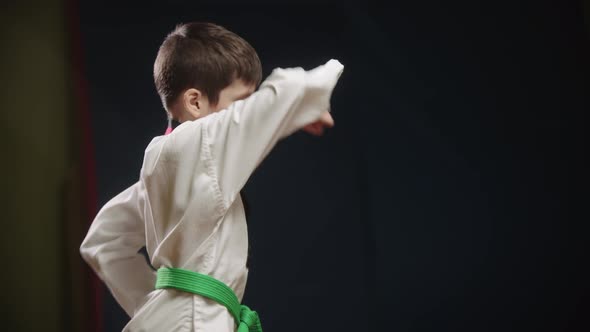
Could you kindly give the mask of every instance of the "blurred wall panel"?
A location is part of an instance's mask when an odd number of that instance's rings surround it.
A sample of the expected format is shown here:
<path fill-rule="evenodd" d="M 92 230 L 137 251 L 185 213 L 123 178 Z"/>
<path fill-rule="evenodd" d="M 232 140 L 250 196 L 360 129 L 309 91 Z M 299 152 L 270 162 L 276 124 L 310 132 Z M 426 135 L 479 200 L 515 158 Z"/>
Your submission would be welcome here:
<path fill-rule="evenodd" d="M 64 260 L 62 243 L 64 183 L 70 158 L 69 127 L 69 97 L 67 81 L 66 41 L 64 23 L 64 4 L 57 0 L 43 1 L 28 1 L 18 4 L 3 4 L 0 13 L 2 49 L 0 64 L 2 78 L 0 88 L 1 129 L 3 136 L 2 143 L 2 193 L 3 229 L 0 240 L 3 257 L 3 267 L 1 281 L 4 288 L 2 297 L 3 311 L 3 331 L 63 331 L 62 309 L 64 301 Z"/>

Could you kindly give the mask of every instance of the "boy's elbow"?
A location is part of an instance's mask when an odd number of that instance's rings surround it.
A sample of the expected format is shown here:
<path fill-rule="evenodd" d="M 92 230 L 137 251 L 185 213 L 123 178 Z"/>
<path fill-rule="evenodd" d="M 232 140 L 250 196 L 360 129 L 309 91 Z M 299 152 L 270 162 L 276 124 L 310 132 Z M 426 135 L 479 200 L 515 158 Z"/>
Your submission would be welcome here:
<path fill-rule="evenodd" d="M 94 256 L 90 253 L 92 252 L 87 242 L 87 239 L 85 239 L 81 244 L 79 248 L 79 252 L 84 261 L 85 261 L 88 263 L 89 263 L 94 260 L 93 257 Z"/>
<path fill-rule="evenodd" d="M 90 234 L 88 234 L 81 244 L 79 248 L 79 252 L 83 260 L 89 265 L 94 266 L 98 264 L 99 247 L 94 242 Z"/>

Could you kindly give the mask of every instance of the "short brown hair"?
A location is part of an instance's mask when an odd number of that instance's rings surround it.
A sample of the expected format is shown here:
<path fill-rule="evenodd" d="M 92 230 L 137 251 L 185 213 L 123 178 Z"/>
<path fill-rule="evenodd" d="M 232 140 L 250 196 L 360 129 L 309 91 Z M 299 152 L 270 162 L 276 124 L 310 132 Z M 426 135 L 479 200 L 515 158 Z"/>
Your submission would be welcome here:
<path fill-rule="evenodd" d="M 210 104 L 217 105 L 220 91 L 231 84 L 236 79 L 242 79 L 245 83 L 258 85 L 262 77 L 261 63 L 256 52 L 250 44 L 234 33 L 218 25 L 204 22 L 195 22 L 178 25 L 175 30 L 166 37 L 159 50 L 154 66 L 154 79 L 156 88 L 167 111 L 170 115 L 170 107 L 183 91 L 189 88 L 199 89 L 209 100 Z"/>

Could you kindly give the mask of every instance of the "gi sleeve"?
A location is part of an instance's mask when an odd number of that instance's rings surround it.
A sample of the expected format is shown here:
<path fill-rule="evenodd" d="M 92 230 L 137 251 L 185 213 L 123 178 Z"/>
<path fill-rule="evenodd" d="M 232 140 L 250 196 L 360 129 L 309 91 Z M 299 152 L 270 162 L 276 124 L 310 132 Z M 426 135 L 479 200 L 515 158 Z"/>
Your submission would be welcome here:
<path fill-rule="evenodd" d="M 307 125 L 318 120 L 322 113 L 329 110 L 331 94 L 343 70 L 343 65 L 336 60 L 330 60 L 325 64 L 306 72 L 301 68 L 275 69 L 261 85 L 258 91 L 248 98 L 235 102 L 228 108 L 212 115 L 204 123 L 204 143 L 208 145 L 203 151 L 210 153 L 211 171 L 217 179 L 220 192 L 226 207 L 231 204 L 248 179 L 250 175 L 276 144 L 278 140 L 287 136 Z"/>
<path fill-rule="evenodd" d="M 144 224 L 141 182 L 137 182 L 113 198 L 103 206 L 95 218 L 80 248 L 81 255 L 108 287 L 114 297 L 128 315 L 132 316 L 144 297 L 155 288 L 156 274 L 147 263 L 145 257 L 138 252 L 145 244 L 145 228 Z"/>

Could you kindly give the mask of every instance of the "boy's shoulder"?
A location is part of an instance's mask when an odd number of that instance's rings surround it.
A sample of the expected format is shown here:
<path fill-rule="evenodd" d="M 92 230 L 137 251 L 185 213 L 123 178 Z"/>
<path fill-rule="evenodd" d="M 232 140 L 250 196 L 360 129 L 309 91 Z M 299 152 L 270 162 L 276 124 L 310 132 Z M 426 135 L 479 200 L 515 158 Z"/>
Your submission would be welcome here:
<path fill-rule="evenodd" d="M 156 148 L 159 146 L 161 146 L 165 138 L 165 135 L 160 135 L 162 136 L 156 136 L 152 138 L 152 139 L 146 147 L 144 151 L 146 154 L 150 153 Z"/>
<path fill-rule="evenodd" d="M 147 146 L 144 151 L 144 155 L 142 167 L 142 173 L 146 172 L 150 173 L 154 170 L 155 166 L 158 162 L 158 161 L 162 160 L 163 154 L 163 149 L 166 136 L 162 135 L 163 136 L 159 136 L 153 137 L 149 144 Z"/>

